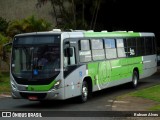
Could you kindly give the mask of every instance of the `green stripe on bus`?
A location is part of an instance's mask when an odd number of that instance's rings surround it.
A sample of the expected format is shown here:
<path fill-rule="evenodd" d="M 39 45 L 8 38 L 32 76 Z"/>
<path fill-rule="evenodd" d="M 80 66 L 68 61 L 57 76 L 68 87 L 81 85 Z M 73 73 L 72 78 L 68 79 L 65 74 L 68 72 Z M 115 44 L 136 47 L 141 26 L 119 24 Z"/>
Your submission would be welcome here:
<path fill-rule="evenodd" d="M 136 57 L 132 58 L 123 58 L 110 60 L 110 62 L 108 61 L 93 62 L 88 64 L 88 73 L 91 77 L 93 81 L 92 81 L 94 85 L 99 84 L 104 84 L 112 81 L 125 79 L 126 78 L 131 78 L 132 76 L 133 70 L 134 68 L 138 68 L 139 72 L 139 74 L 142 74 L 143 72 L 143 70 L 142 57 Z"/>
<path fill-rule="evenodd" d="M 140 35 L 140 33 L 136 32 L 84 32 L 84 36 L 87 37 L 139 37 Z"/>
<path fill-rule="evenodd" d="M 48 91 L 53 87 L 56 82 L 56 80 L 55 80 L 48 85 L 29 85 L 28 87 L 28 91 Z"/>

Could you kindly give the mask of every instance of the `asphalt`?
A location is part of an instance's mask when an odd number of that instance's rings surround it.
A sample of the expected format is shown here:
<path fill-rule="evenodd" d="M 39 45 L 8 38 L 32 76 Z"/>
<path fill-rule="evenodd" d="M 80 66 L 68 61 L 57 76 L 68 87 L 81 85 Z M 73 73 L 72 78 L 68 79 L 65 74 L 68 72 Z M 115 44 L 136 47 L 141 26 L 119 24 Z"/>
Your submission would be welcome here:
<path fill-rule="evenodd" d="M 128 96 L 118 97 L 120 96 L 116 97 L 116 99 L 107 101 L 111 104 L 108 104 L 111 106 L 111 110 L 114 111 L 146 111 L 153 106 L 160 104 L 160 102 L 156 102 L 151 100 L 140 98 Z M 155 82 L 159 81 L 160 69 L 160 67 L 158 67 L 157 75 L 155 75 L 153 79 L 154 79 Z M 5 94 L 0 94 L 0 98 L 10 98 L 11 96 L 11 95 L 4 93 Z"/>

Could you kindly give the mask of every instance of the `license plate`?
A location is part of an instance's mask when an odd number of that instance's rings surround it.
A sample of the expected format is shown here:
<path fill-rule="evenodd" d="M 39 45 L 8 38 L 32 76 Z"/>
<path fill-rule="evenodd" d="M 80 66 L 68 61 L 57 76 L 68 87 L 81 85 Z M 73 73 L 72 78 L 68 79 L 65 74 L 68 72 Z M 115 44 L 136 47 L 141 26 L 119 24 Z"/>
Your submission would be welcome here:
<path fill-rule="evenodd" d="M 37 96 L 29 96 L 28 99 L 31 100 L 38 100 Z"/>

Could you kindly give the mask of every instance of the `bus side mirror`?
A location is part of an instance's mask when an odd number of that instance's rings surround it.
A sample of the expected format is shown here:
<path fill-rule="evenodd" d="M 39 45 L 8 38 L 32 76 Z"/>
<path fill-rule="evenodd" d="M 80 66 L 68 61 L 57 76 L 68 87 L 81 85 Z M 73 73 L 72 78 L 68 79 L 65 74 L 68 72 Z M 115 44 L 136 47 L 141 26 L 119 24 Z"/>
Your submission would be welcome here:
<path fill-rule="evenodd" d="M 66 48 L 64 51 L 64 56 L 67 57 L 72 57 L 73 55 L 73 48 Z"/>

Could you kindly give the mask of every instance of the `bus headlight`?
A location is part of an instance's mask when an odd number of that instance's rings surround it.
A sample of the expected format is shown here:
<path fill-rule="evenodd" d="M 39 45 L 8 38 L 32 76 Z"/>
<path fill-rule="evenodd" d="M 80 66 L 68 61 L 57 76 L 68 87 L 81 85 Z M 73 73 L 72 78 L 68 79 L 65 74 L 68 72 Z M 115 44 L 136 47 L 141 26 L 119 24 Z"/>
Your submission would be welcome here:
<path fill-rule="evenodd" d="M 62 80 L 58 80 L 54 85 L 52 89 L 53 90 L 55 90 L 59 88 L 61 81 Z"/>

